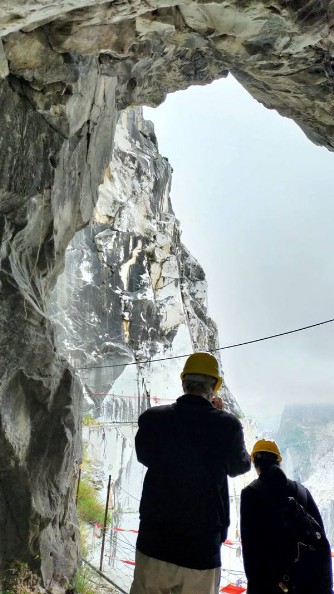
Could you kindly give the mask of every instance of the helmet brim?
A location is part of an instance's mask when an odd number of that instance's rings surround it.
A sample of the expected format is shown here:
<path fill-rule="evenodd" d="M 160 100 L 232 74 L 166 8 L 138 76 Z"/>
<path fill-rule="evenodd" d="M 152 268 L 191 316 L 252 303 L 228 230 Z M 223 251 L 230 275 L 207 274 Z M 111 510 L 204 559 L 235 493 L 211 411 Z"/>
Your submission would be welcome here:
<path fill-rule="evenodd" d="M 216 377 L 217 381 L 214 388 L 214 393 L 217 393 L 220 388 L 222 387 L 223 381 L 221 376 Z"/>
<path fill-rule="evenodd" d="M 282 462 L 282 456 L 268 449 L 269 450 L 265 450 L 261 449 L 251 453 L 250 455 L 251 461 L 252 462 L 254 463 L 254 456 L 258 453 L 264 452 L 269 453 L 275 455 L 276 455 L 277 459 L 278 462 Z"/>

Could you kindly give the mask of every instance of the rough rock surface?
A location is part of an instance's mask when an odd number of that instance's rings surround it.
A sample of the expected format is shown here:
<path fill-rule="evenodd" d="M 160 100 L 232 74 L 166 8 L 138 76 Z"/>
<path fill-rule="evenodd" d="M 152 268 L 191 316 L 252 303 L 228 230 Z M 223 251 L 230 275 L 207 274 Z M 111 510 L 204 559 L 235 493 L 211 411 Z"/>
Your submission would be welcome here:
<path fill-rule="evenodd" d="M 144 103 L 156 106 L 169 92 L 195 84 L 205 84 L 230 72 L 261 102 L 296 121 L 312 141 L 334 149 L 333 82 L 333 1 L 267 0 L 115 0 L 106 2 L 89 0 L 39 0 L 3 0 L 0 9 L 0 322 L 0 370 L 1 374 L 0 399 L 2 467 L 9 474 L 6 483 L 7 494 L 2 497 L 0 522 L 3 526 L 0 554 L 0 568 L 9 558 L 30 559 L 39 555 L 44 583 L 60 579 L 61 568 L 57 560 L 64 554 L 69 567 L 63 573 L 70 575 L 76 561 L 66 550 L 77 545 L 60 531 L 57 517 L 68 528 L 68 494 L 73 488 L 73 462 L 77 452 L 78 402 L 77 385 L 68 366 L 54 350 L 52 331 L 45 315 L 45 302 L 63 265 L 65 249 L 76 231 L 84 227 L 91 218 L 103 172 L 110 161 L 118 109 Z M 67 444 L 57 450 L 46 448 L 38 458 L 38 436 L 51 414 L 54 431 L 66 434 Z M 7 520 L 24 501 L 28 502 L 19 518 L 20 539 L 8 527 Z"/>
<path fill-rule="evenodd" d="M 82 391 L 68 364 L 55 353 L 52 328 L 45 315 L 45 301 L 62 265 L 65 249 L 74 232 L 89 220 L 101 171 L 111 152 L 113 129 L 114 81 L 99 75 L 96 63 L 91 59 L 86 77 L 93 76 L 93 85 L 89 94 L 88 105 L 79 130 L 68 138 L 52 126 L 21 93 L 19 79 L 10 82 L 7 77 L 0 85 L 0 232 L 1 236 L 0 301 L 0 362 L 1 470 L 2 474 L 0 514 L 1 534 L 0 567 L 12 559 L 26 561 L 41 572 L 44 585 L 66 582 L 72 575 L 77 562 L 77 530 L 72 498 L 76 471 L 81 455 L 80 403 Z M 103 140 L 99 146 L 97 136 Z"/>
<path fill-rule="evenodd" d="M 67 249 L 64 272 L 60 276 L 52 296 L 50 314 L 55 323 L 57 348 L 78 371 L 85 393 L 85 412 L 99 421 L 84 427 L 84 442 L 89 458 L 93 460 L 96 478 L 105 485 L 109 474 L 112 480 L 113 528 L 138 529 L 138 500 L 141 492 L 144 470 L 135 458 L 134 441 L 139 413 L 148 407 L 172 402 L 182 393 L 180 374 L 185 359 L 181 358 L 145 363 L 145 359 L 155 359 L 181 356 L 194 350 L 212 350 L 218 347 L 217 328 L 207 313 L 207 285 L 202 268 L 182 243 L 179 223 L 175 217 L 169 197 L 172 170 L 168 160 L 159 154 L 153 125 L 143 119 L 141 109 L 123 111 L 119 119 L 114 138 L 114 151 L 99 193 L 99 197 L 90 226 L 78 232 Z M 105 572 L 128 591 L 131 581 L 131 571 L 126 583 L 120 581 L 125 568 L 117 559 L 124 557 L 122 533 L 120 539 L 116 530 L 107 535 Z M 226 386 L 221 393 L 227 409 L 240 414 L 240 410 Z M 134 560 L 135 534 L 129 533 L 130 542 L 127 558 Z M 90 550 L 91 562 L 99 563 L 98 541 Z"/>
<path fill-rule="evenodd" d="M 259 101 L 296 121 L 313 141 L 334 149 L 333 106 L 333 24 L 334 4 L 332 0 L 315 1 L 285 0 L 212 0 L 121 0 L 92 2 L 88 0 L 54 2 L 43 0 L 37 4 L 18 0 L 3 3 L 0 12 L 0 34 L 11 73 L 22 80 L 24 91 L 45 115 L 67 103 L 66 93 L 76 93 L 76 68 L 79 72 L 84 56 L 98 56 L 100 73 L 117 78 L 117 100 L 120 107 L 145 103 L 156 105 L 162 101 L 168 92 L 195 84 L 203 84 L 232 72 L 249 91 Z M 5 63 L 0 72 L 4 77 L 6 70 Z"/>
<path fill-rule="evenodd" d="M 175 359 L 146 364 L 144 360 L 179 356 L 197 350 L 214 350 L 219 346 L 216 326 L 207 313 L 207 284 L 203 270 L 182 243 L 179 222 L 175 217 L 169 197 L 172 170 L 168 160 L 159 154 L 152 122 L 144 121 L 141 109 L 129 109 L 121 114 L 116 129 L 112 159 L 106 170 L 104 182 L 100 188 L 99 197 L 90 226 L 77 233 L 67 251 L 64 273 L 59 278 L 51 299 L 50 314 L 55 324 L 57 349 L 77 369 L 86 393 L 94 404 L 91 413 L 103 421 L 116 421 L 136 422 L 140 407 L 154 404 L 155 400 L 174 399 L 181 393 L 180 374 L 185 358 Z M 227 407 L 240 414 L 239 408 L 225 386 L 222 393 Z M 120 396 L 115 413 L 115 395 Z"/>

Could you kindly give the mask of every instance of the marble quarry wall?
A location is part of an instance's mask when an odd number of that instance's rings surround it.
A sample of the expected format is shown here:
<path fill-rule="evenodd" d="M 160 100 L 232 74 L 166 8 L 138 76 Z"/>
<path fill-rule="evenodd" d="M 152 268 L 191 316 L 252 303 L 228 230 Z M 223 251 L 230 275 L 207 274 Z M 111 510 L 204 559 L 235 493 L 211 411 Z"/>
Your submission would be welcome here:
<path fill-rule="evenodd" d="M 63 592 L 77 565 L 78 543 L 73 496 L 76 468 L 81 455 L 82 382 L 68 360 L 56 347 L 54 329 L 47 311 L 49 297 L 64 266 L 65 251 L 77 232 L 83 234 L 93 215 L 99 188 L 112 159 L 115 129 L 120 112 L 129 106 L 158 105 L 170 92 L 196 84 L 206 84 L 231 72 L 256 100 L 297 122 L 311 141 L 334 150 L 333 86 L 334 58 L 333 43 L 334 1 L 266 0 L 115 0 L 106 2 L 99 0 L 40 0 L 5 0 L 0 7 L 0 370 L 0 438 L 1 442 L 0 467 L 2 479 L 0 493 L 0 570 L 12 559 L 25 561 L 38 572 L 48 590 Z M 124 315 L 130 305 L 136 312 L 136 301 L 125 300 L 120 307 L 122 331 L 127 327 L 131 340 L 131 330 Z M 98 252 L 106 257 L 106 237 L 102 228 L 108 213 L 93 224 L 102 231 Z M 123 229 L 125 257 L 140 244 L 131 243 Z M 147 302 L 147 316 L 155 316 Z M 111 358 L 114 351 L 111 344 L 107 355 Z M 136 265 L 140 266 L 139 250 Z"/>

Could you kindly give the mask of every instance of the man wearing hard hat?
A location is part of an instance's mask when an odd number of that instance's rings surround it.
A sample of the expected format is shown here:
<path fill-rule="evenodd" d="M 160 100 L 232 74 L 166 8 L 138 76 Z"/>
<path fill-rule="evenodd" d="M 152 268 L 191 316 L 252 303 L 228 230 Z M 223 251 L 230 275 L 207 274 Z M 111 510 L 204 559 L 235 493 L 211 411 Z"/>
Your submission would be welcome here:
<path fill-rule="evenodd" d="M 184 394 L 171 405 L 150 408 L 139 417 L 139 428 L 136 438 L 136 451 L 138 460 L 148 468 L 145 478 L 140 506 L 140 524 L 137 545 L 135 575 L 130 594 L 216 594 L 219 588 L 221 560 L 220 555 L 221 543 L 226 539 L 229 522 L 229 503 L 227 477 L 246 473 L 250 467 L 250 459 L 245 447 L 241 423 L 235 416 L 220 409 L 220 400 L 215 396 L 222 384 L 217 359 L 208 353 L 195 353 L 188 358 L 181 374 L 182 386 Z"/>
<path fill-rule="evenodd" d="M 321 516 L 309 490 L 300 484 L 287 478 L 280 466 L 282 458 L 278 445 L 274 441 L 262 439 L 255 443 L 251 455 L 258 478 L 241 491 L 241 528 L 242 548 L 245 570 L 248 582 L 246 594 L 332 594 L 331 552 L 325 533 Z M 306 517 L 308 538 L 304 539 L 300 529 L 304 524 Z M 310 540 L 314 531 L 314 543 Z"/>

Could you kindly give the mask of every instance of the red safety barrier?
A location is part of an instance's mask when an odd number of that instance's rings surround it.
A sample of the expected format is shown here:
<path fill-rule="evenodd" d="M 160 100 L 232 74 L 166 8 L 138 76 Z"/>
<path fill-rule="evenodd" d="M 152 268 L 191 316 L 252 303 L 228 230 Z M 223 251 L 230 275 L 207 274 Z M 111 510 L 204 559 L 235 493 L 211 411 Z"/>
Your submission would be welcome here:
<path fill-rule="evenodd" d="M 111 396 L 115 398 L 124 399 L 133 399 L 138 400 L 138 398 L 143 398 L 147 399 L 147 396 L 143 395 L 132 395 L 116 394 L 108 392 L 86 392 L 85 395 L 89 397 L 92 396 Z M 149 399 L 157 404 L 158 404 L 162 401 L 171 401 L 175 402 L 175 398 L 156 396 L 157 395 L 153 395 L 149 397 Z"/>
<path fill-rule="evenodd" d="M 138 534 L 138 530 L 131 529 L 127 529 L 115 527 L 112 527 L 111 530 L 113 530 L 123 532 L 129 532 L 133 533 Z"/>
<path fill-rule="evenodd" d="M 241 593 L 246 591 L 246 588 L 245 588 L 231 584 L 226 585 L 228 586 L 223 587 L 220 591 L 220 592 L 224 592 L 228 594 L 241 594 Z"/>

